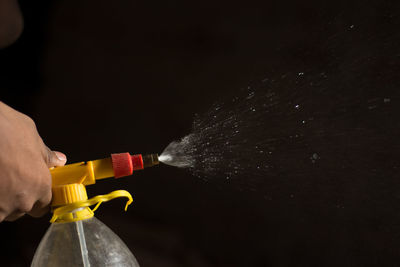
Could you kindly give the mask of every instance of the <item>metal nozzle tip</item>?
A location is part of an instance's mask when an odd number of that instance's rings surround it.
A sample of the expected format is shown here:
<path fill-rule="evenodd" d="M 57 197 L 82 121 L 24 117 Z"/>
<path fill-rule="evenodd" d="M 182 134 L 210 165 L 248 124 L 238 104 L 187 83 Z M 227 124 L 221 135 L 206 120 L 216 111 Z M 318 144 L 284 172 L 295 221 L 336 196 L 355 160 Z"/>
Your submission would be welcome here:
<path fill-rule="evenodd" d="M 145 168 L 160 164 L 159 163 L 158 156 L 158 154 L 150 154 L 142 156 L 143 160 L 143 164 L 144 168 Z"/>

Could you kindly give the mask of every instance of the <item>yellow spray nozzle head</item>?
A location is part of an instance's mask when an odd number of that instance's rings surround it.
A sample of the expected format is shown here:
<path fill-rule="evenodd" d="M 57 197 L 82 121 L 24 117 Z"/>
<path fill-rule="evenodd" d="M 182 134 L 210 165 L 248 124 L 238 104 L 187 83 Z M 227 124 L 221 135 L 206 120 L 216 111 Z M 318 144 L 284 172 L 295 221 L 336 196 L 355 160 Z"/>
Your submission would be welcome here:
<path fill-rule="evenodd" d="M 52 191 L 53 195 L 52 206 L 59 206 L 73 203 L 79 201 L 87 200 L 87 196 L 85 186 L 93 184 L 97 181 L 96 180 L 114 176 L 111 159 L 103 159 L 99 160 L 71 164 L 60 167 L 53 168 L 50 170 L 52 177 Z"/>
<path fill-rule="evenodd" d="M 58 210 L 62 207 L 68 207 L 70 208 L 61 210 L 68 210 L 72 207 L 76 207 L 89 201 L 87 195 L 85 186 L 93 184 L 98 180 L 113 177 L 117 178 L 130 175 L 136 170 L 140 170 L 146 167 L 154 166 L 158 164 L 158 154 L 152 154 L 142 157 L 140 154 L 136 155 L 131 155 L 128 153 L 121 153 L 117 154 L 112 154 L 110 158 L 101 159 L 97 160 L 70 164 L 60 167 L 51 168 L 50 170 L 52 177 L 52 188 L 53 198 L 51 206 L 56 210 Z M 86 217 L 82 218 L 90 217 L 92 213 L 82 212 Z M 119 194 L 112 194 L 112 196 L 116 196 Z"/>
<path fill-rule="evenodd" d="M 112 177 L 120 178 L 121 177 L 132 175 L 133 171 L 140 170 L 146 167 L 150 167 L 159 164 L 158 158 L 158 154 L 151 154 L 143 156 L 141 154 L 131 155 L 128 153 L 120 153 L 116 154 L 112 154 L 110 158 L 106 158 L 97 160 L 70 164 L 60 167 L 51 168 L 50 170 L 52 177 L 52 181 L 53 187 L 57 186 L 61 186 L 69 184 L 77 184 L 90 185 L 101 179 Z"/>
<path fill-rule="evenodd" d="M 77 184 L 88 185 L 95 184 L 96 180 L 114 176 L 111 159 L 107 157 L 106 159 L 70 164 L 60 167 L 51 168 L 50 172 L 52 176 L 52 186 L 59 186 L 71 184 Z"/>

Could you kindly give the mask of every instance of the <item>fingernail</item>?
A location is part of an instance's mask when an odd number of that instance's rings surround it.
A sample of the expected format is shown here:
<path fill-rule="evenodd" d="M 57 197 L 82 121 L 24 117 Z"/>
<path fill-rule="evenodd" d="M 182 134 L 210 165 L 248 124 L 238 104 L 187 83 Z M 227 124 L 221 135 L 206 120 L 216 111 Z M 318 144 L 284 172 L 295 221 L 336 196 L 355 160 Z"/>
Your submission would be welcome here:
<path fill-rule="evenodd" d="M 54 150 L 55 154 L 60 161 L 65 161 L 67 160 L 66 155 L 60 152 L 56 151 L 55 152 Z"/>

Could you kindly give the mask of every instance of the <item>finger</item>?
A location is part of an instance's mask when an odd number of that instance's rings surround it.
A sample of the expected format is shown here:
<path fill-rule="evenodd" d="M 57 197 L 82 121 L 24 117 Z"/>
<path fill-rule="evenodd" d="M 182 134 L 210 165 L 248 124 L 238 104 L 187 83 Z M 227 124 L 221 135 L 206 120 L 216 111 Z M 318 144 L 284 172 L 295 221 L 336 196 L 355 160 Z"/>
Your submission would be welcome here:
<path fill-rule="evenodd" d="M 64 166 L 67 160 L 66 155 L 60 152 L 56 151 L 51 151 L 47 146 L 46 149 L 45 153 L 46 153 L 45 157 L 46 163 L 49 168 L 51 167 L 60 166 Z"/>
<path fill-rule="evenodd" d="M 33 217 L 41 217 L 46 214 L 50 211 L 50 209 L 49 205 L 45 205 L 42 203 L 38 202 L 36 202 L 32 209 L 28 214 L 29 215 Z"/>
<path fill-rule="evenodd" d="M 67 158 L 65 154 L 61 152 L 57 151 L 52 151 L 53 156 L 54 154 L 53 158 L 55 166 L 64 166 L 66 164 L 67 160 Z M 54 159 L 55 157 L 56 159 L 56 160 Z"/>
<path fill-rule="evenodd" d="M 47 190 L 38 201 L 36 201 L 32 208 L 28 213 L 30 216 L 35 217 L 40 217 L 44 215 L 48 212 L 50 208 L 49 206 L 51 202 L 52 198 L 52 194 L 51 190 Z"/>
<path fill-rule="evenodd" d="M 16 211 L 12 213 L 5 218 L 4 221 L 9 221 L 11 222 L 16 220 L 25 215 L 25 213 L 18 211 Z"/>
<path fill-rule="evenodd" d="M 4 222 L 5 217 L 6 219 L 6 214 L 2 209 L 0 212 L 0 224 L 3 220 Z"/>

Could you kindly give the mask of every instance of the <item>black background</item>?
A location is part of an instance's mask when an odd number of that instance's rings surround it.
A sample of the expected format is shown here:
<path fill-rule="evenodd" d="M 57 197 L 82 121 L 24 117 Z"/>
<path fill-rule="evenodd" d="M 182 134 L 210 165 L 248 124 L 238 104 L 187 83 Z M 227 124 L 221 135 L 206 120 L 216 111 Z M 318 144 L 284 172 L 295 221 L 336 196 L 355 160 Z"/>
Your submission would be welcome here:
<path fill-rule="evenodd" d="M 279 77 L 285 73 L 312 72 L 330 72 L 334 78 L 325 89 L 339 101 L 354 103 L 354 99 L 367 99 L 383 96 L 391 98 L 391 105 L 385 111 L 345 116 L 345 122 L 362 121 L 372 135 L 351 156 L 366 161 L 354 161 L 354 167 L 341 172 L 327 168 L 320 171 L 305 170 L 293 180 L 289 174 L 273 182 L 266 175 L 254 192 L 218 177 L 207 182 L 192 176 L 189 172 L 166 166 L 148 169 L 126 179 L 102 181 L 88 189 L 89 195 L 107 193 L 114 189 L 127 189 L 134 195 L 134 205 L 124 214 L 122 199 L 102 205 L 96 216 L 118 234 L 130 248 L 142 266 L 398 266 L 400 262 L 400 225 L 399 140 L 399 107 L 400 5 L 395 1 L 199 1 L 60 1 L 21 1 L 25 22 L 25 30 L 18 43 L 0 52 L 0 76 L 1 100 L 32 116 L 46 144 L 53 149 L 66 153 L 70 162 L 101 158 L 115 152 L 158 153 L 170 142 L 190 132 L 194 114 L 204 112 L 215 102 L 225 98 L 251 83 L 256 83 L 267 77 Z M 49 215 L 40 219 L 25 217 L 15 223 L 1 223 L 1 266 L 28 266 L 38 245 L 48 226 Z M 309 102 L 321 103 L 318 95 L 310 95 Z M 326 140 L 326 149 L 334 146 Z M 241 185 L 246 183 L 246 177 L 242 177 Z M 343 143 L 355 141 L 348 138 Z"/>

